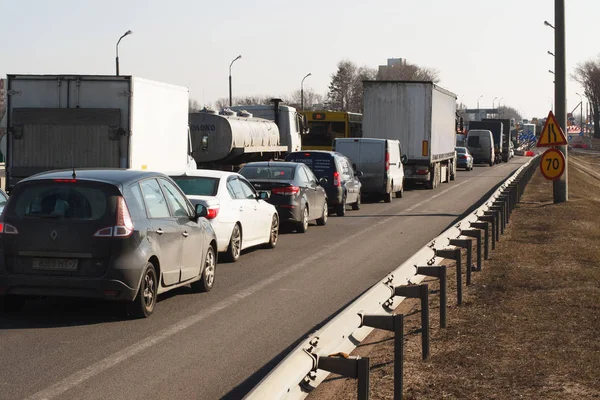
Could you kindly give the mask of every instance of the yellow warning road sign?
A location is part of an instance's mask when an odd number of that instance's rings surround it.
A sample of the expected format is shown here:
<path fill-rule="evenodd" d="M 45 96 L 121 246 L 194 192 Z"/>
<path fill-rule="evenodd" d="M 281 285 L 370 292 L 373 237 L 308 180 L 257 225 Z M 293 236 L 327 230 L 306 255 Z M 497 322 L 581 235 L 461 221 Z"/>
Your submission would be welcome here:
<path fill-rule="evenodd" d="M 552 111 L 550 111 L 547 118 L 543 129 L 541 133 L 537 143 L 537 147 L 548 147 L 566 145 L 568 144 L 566 137 L 562 129 L 558 123 Z"/>
<path fill-rule="evenodd" d="M 544 177 L 549 180 L 555 180 L 559 178 L 564 173 L 565 165 L 566 165 L 564 156 L 560 150 L 552 148 L 545 151 L 541 158 L 540 166 L 541 172 Z"/>

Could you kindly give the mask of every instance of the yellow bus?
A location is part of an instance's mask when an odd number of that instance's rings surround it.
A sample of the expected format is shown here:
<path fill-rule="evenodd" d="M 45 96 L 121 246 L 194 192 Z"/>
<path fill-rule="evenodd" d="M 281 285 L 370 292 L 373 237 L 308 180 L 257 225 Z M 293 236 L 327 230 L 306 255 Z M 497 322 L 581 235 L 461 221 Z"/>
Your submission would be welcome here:
<path fill-rule="evenodd" d="M 334 138 L 362 137 L 362 114 L 340 111 L 306 111 L 302 113 L 309 129 L 309 133 L 302 136 L 302 150 L 331 150 Z"/>

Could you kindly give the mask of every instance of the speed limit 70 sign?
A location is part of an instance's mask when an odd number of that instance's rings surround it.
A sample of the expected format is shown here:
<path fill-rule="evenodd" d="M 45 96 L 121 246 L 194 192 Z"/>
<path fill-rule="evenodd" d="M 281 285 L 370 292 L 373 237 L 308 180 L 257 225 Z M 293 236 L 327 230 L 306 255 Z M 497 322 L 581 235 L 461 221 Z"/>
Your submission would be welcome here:
<path fill-rule="evenodd" d="M 565 159 L 561 151 L 555 148 L 550 148 L 544 152 L 541 158 L 540 166 L 541 172 L 544 177 L 549 180 L 555 180 L 559 178 L 564 172 L 566 164 Z"/>

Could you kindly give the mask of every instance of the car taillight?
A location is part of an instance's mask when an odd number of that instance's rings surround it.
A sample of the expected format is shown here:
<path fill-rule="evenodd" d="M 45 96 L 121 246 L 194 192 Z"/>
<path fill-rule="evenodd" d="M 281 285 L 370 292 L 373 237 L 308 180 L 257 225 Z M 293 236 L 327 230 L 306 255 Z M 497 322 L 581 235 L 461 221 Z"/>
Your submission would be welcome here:
<path fill-rule="evenodd" d="M 298 193 L 299 193 L 300 189 L 298 186 L 289 186 L 285 187 L 273 188 L 272 191 L 273 194 L 284 195 L 294 195 Z"/>
<path fill-rule="evenodd" d="M 116 220 L 115 226 L 103 228 L 97 231 L 94 235 L 96 237 L 127 237 L 132 234 L 134 229 L 134 225 L 124 198 L 120 196 L 117 201 L 117 205 Z"/>
<path fill-rule="evenodd" d="M 462 155 L 458 158 L 463 159 L 467 159 L 467 156 L 466 155 Z"/>
<path fill-rule="evenodd" d="M 390 163 L 390 155 L 388 151 L 386 151 L 385 156 L 385 169 L 387 173 L 389 171 Z"/>
<path fill-rule="evenodd" d="M 205 218 L 211 220 L 209 219 L 213 219 L 217 217 L 219 212 L 220 207 L 216 207 L 212 206 L 214 207 L 208 207 L 207 210 L 207 214 Z"/>
<path fill-rule="evenodd" d="M 18 230 L 13 226 L 9 224 L 2 222 L 0 222 L 0 234 L 18 234 Z"/>
<path fill-rule="evenodd" d="M 337 187 L 341 186 L 340 176 L 338 172 L 334 172 L 333 177 L 333 186 Z"/>

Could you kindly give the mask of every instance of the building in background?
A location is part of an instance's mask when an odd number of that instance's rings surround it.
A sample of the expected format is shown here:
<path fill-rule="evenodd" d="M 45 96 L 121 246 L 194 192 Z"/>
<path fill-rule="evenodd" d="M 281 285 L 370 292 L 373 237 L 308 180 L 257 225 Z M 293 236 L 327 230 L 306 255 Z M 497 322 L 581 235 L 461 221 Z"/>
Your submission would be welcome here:
<path fill-rule="evenodd" d="M 387 60 L 387 65 L 379 65 L 378 70 L 379 76 L 385 76 L 395 67 L 399 66 L 406 65 L 407 62 L 406 59 L 400 58 L 390 58 L 388 59 Z"/>

